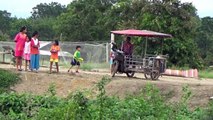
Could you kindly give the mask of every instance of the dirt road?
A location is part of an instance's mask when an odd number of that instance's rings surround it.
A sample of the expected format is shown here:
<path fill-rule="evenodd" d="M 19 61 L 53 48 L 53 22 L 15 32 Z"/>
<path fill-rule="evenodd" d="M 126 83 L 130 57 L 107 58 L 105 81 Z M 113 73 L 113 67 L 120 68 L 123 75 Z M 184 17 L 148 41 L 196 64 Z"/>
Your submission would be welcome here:
<path fill-rule="evenodd" d="M 124 75 L 119 75 L 113 78 L 111 82 L 106 86 L 106 90 L 108 95 L 118 96 L 122 98 L 129 94 L 132 95 L 138 94 L 142 88 L 149 83 L 156 85 L 160 90 L 162 95 L 166 96 L 167 102 L 174 102 L 179 100 L 181 96 L 182 92 L 182 86 L 188 85 L 192 93 L 192 97 L 189 104 L 193 107 L 200 106 L 205 106 L 208 102 L 210 97 L 213 96 L 213 80 L 207 79 L 196 79 L 176 77 L 171 77 L 165 76 L 156 81 L 145 80 L 142 74 L 136 74 L 134 78 L 128 78 Z M 46 93 L 50 85 L 51 84 L 55 84 L 57 95 L 62 97 L 66 97 L 69 93 L 85 89 L 89 91 L 95 91 L 94 89 L 97 82 L 100 81 L 103 76 L 109 76 L 109 74 L 104 72 L 85 72 L 83 71 L 79 74 L 75 75 L 67 73 L 65 69 L 62 69 L 60 74 L 48 74 L 48 69 L 42 68 L 39 73 L 27 72 L 20 72 L 20 74 L 22 81 L 16 85 L 10 88 L 19 93 L 30 93 L 40 95 Z M 9 65 L 2 65 L 1 63 L 0 68 L 5 68 L 15 72 L 15 69 Z"/>

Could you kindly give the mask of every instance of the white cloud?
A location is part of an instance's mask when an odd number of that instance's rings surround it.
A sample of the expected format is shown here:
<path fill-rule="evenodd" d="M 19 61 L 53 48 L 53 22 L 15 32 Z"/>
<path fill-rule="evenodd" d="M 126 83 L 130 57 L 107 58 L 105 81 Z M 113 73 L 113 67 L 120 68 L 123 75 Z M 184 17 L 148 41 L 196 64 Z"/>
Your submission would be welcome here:
<path fill-rule="evenodd" d="M 32 8 L 36 6 L 37 4 L 42 3 L 58 2 L 64 5 L 65 5 L 69 4 L 72 0 L 1 0 L 0 3 L 0 10 L 6 10 L 11 13 L 12 13 L 12 16 L 15 16 L 25 18 L 29 17 L 31 14 Z M 213 6 L 213 0 L 181 0 L 181 2 L 192 2 L 195 7 L 196 7 L 198 11 L 197 11 L 199 16 L 201 17 L 208 16 L 212 16 L 213 18 L 213 9 L 212 4 Z"/>

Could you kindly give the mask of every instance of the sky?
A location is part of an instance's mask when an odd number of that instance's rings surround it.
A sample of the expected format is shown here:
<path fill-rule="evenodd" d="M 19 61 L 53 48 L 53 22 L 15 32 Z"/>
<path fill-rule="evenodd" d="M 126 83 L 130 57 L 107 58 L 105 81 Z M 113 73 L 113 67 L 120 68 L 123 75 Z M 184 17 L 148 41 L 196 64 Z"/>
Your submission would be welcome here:
<path fill-rule="evenodd" d="M 62 5 L 66 5 L 70 3 L 73 0 L 0 0 L 0 10 L 6 10 L 11 13 L 12 13 L 12 17 L 16 16 L 18 18 L 27 18 L 31 16 L 31 14 L 32 8 L 36 6 L 37 4 L 42 3 L 58 2 L 62 4 Z M 213 17 L 213 9 L 212 4 L 213 6 L 213 0 L 180 0 L 183 2 L 192 2 L 195 7 L 196 7 L 198 11 L 197 12 L 200 17 L 210 16 Z"/>

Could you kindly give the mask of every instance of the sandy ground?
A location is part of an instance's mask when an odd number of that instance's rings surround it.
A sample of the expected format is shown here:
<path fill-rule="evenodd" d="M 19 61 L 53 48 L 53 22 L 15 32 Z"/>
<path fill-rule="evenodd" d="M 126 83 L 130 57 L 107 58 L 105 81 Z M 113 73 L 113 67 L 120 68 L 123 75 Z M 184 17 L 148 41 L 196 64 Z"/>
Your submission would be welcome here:
<path fill-rule="evenodd" d="M 166 96 L 167 102 L 174 102 L 178 101 L 181 97 L 182 93 L 182 86 L 188 85 L 192 93 L 192 97 L 189 104 L 193 107 L 200 106 L 206 106 L 209 101 L 211 96 L 213 96 L 213 80 L 209 79 L 196 79 L 188 78 L 174 77 L 164 76 L 159 79 L 161 80 L 153 81 L 149 80 L 145 80 L 142 74 L 136 74 L 134 78 L 128 78 L 124 75 L 118 75 L 112 79 L 110 83 L 106 85 L 106 90 L 108 95 L 121 97 L 122 98 L 128 95 L 134 95 L 139 94 L 140 90 L 144 88 L 149 83 L 156 85 L 160 90 L 162 95 Z M 66 69 L 62 69 L 60 74 L 52 73 L 54 74 L 48 74 L 48 68 L 42 68 L 39 73 L 29 72 L 24 72 L 26 71 L 19 72 L 22 79 L 19 83 L 10 88 L 19 93 L 30 93 L 38 95 L 41 95 L 46 93 L 50 85 L 51 84 L 55 84 L 57 96 L 64 97 L 68 96 L 72 92 L 79 90 L 95 91 L 95 86 L 98 81 L 100 81 L 103 76 L 107 76 L 110 77 L 108 72 L 89 72 L 81 71 L 80 74 L 67 74 Z M 14 67 L 10 65 L 4 65 L 0 64 L 0 68 L 8 69 L 12 71 L 15 71 Z"/>

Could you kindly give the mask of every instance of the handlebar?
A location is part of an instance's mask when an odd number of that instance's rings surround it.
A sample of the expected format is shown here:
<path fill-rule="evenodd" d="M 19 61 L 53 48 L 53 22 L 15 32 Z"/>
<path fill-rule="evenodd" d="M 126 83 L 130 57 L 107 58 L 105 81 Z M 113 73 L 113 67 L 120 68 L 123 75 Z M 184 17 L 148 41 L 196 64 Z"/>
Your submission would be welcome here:
<path fill-rule="evenodd" d="M 115 43 L 111 43 L 112 45 L 112 49 L 114 52 L 118 52 L 119 53 L 124 54 L 124 52 L 118 49 L 116 44 Z"/>

